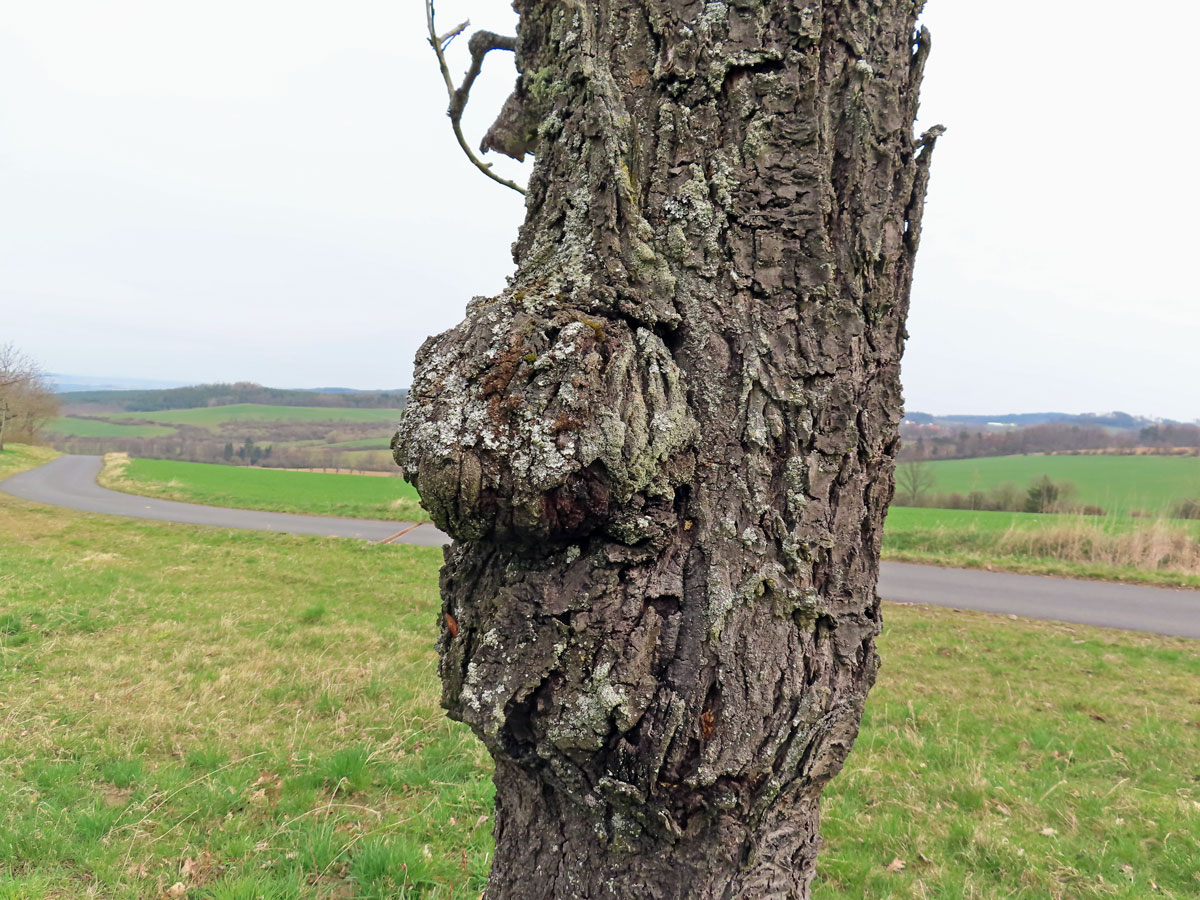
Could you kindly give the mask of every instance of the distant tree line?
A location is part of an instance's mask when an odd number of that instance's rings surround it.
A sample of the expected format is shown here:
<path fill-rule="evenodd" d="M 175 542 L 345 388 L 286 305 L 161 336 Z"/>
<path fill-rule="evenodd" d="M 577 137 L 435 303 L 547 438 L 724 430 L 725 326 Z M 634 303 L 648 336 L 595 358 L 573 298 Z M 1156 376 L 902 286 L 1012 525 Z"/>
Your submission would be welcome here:
<path fill-rule="evenodd" d="M 322 444 L 293 446 L 261 444 L 250 438 L 237 442 L 213 438 L 211 434 L 202 439 L 177 436 L 150 438 L 76 437 L 55 436 L 53 446 L 62 452 L 95 455 L 111 452 L 122 452 L 138 458 L 181 460 L 195 462 L 280 468 L 315 469 L 352 469 L 398 473 L 390 452 L 384 449 L 337 448 Z"/>
<path fill-rule="evenodd" d="M 1135 430 L 1116 430 L 1100 427 L 1048 423 L 1002 430 L 947 429 L 943 426 L 906 423 L 901 430 L 902 441 L 901 460 L 957 459 L 1038 453 L 1077 453 L 1103 451 L 1122 453 L 1148 452 L 1161 453 L 1189 452 L 1200 455 L 1200 425 L 1157 425 Z"/>
<path fill-rule="evenodd" d="M 60 395 L 64 404 L 73 414 L 86 413 L 89 407 L 95 412 L 147 412 L 249 403 L 289 406 L 344 408 L 403 408 L 407 398 L 407 390 L 379 391 L 311 391 L 271 388 L 248 382 L 229 384 L 209 384 L 157 390 L 88 391 L 66 392 Z"/>
<path fill-rule="evenodd" d="M 125 452 L 125 444 L 144 447 L 145 452 L 132 451 L 132 455 L 146 457 L 165 442 L 173 446 L 183 443 L 188 445 L 212 443 L 222 444 L 231 442 L 236 446 L 250 440 L 257 444 L 284 444 L 289 443 L 330 444 L 371 439 L 378 442 L 376 449 L 386 449 L 392 426 L 378 422 L 327 422 L 274 420 L 270 421 L 231 421 L 208 427 L 187 424 L 169 425 L 174 433 L 157 437 L 100 437 L 88 438 L 104 444 L 122 442 L 121 452 Z M 159 425 L 151 419 L 117 419 L 99 416 L 75 416 L 75 418 L 126 426 Z M 50 435 L 51 443 L 59 450 L 80 437 L 56 433 Z"/>
<path fill-rule="evenodd" d="M 1162 424 L 1147 427 L 1142 429 L 1139 434 L 1139 441 L 1143 446 L 1158 447 L 1200 447 L 1200 425 L 1178 424 Z"/>

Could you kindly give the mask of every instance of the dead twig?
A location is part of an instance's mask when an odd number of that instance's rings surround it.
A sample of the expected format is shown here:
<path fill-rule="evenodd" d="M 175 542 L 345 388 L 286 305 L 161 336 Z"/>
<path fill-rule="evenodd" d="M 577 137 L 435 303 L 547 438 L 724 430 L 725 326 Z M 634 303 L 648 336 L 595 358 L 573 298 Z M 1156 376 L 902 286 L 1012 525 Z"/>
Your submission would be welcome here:
<path fill-rule="evenodd" d="M 516 38 L 485 31 L 478 32 L 470 38 L 468 45 L 471 55 L 471 64 L 460 86 L 455 87 L 445 56 L 446 46 L 469 26 L 469 19 L 443 35 L 438 34 L 435 27 L 433 0 L 426 0 L 426 13 L 430 44 L 436 55 L 449 98 L 448 116 L 458 143 L 472 164 L 491 179 L 523 195 L 526 191 L 514 182 L 495 173 L 489 163 L 484 163 L 469 146 L 462 132 L 461 121 L 473 84 L 480 72 L 484 57 L 492 50 L 515 51 Z"/>

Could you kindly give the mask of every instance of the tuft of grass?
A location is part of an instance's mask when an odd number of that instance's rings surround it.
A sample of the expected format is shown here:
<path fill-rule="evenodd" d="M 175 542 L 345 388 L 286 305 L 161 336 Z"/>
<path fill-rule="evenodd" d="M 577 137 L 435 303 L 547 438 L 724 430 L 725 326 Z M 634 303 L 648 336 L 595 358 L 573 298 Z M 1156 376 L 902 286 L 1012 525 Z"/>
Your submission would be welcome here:
<path fill-rule="evenodd" d="M 300 612 L 298 619 L 302 624 L 313 624 L 317 623 L 325 616 L 327 609 L 323 603 L 314 603 Z"/>
<path fill-rule="evenodd" d="M 127 789 L 144 777 L 145 769 L 142 760 L 137 758 L 118 758 L 99 765 L 99 773 L 104 780 L 110 782 L 116 789 Z"/>
<path fill-rule="evenodd" d="M 441 714 L 436 669 L 438 550 L 140 522 L 59 510 L 0 496 L 0 613 L 20 622 L 25 644 L 0 644 L 0 791 L 11 801 L 0 805 L 0 899 L 45 900 L 82 896 L 119 900 L 162 896 L 179 883 L 190 900 L 261 897 L 288 900 L 383 897 L 476 900 L 484 889 L 492 845 L 490 760 L 469 731 Z M 1200 653 L 1196 642 L 889 604 L 880 649 L 884 665 L 847 767 L 826 793 L 816 900 L 985 900 L 1193 898 L 1200 850 Z M 313 607 L 324 607 L 317 627 L 302 620 Z M 98 551 L 112 555 L 102 566 L 82 561 Z"/>
<path fill-rule="evenodd" d="M 314 770 L 322 778 L 326 787 L 335 794 L 340 793 L 346 794 L 364 791 L 371 784 L 371 755 L 368 748 L 361 746 L 352 746 L 340 748 Z"/>

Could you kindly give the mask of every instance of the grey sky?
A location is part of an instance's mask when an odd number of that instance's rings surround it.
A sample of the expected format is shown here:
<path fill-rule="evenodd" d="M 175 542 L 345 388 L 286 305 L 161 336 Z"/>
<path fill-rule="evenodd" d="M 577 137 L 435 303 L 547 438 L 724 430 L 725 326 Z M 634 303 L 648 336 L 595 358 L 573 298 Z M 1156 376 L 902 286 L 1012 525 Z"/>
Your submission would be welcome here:
<path fill-rule="evenodd" d="M 498 291 L 511 267 L 508 249 L 523 213 L 520 197 L 475 174 L 455 146 L 444 116 L 445 96 L 423 35 L 421 0 L 220 0 L 186 4 L 144 0 L 0 0 L 0 333 L 58 372 L 203 381 L 246 379 L 283 386 L 395 387 L 409 383 L 412 355 L 426 335 L 457 323 L 469 297 Z M 1151 0 L 1139 4 L 1045 0 L 1018 16 L 1011 4 L 932 0 L 925 18 L 935 37 L 919 128 L 943 121 L 915 287 L 905 374 L 909 408 L 935 412 L 1098 411 L 1114 408 L 1186 419 L 1200 418 L 1200 299 L 1188 265 L 1197 245 L 1200 179 L 1191 158 L 1198 140 L 1189 56 L 1171 37 L 1200 29 L 1200 5 Z M 481 134 L 512 85 L 513 69 L 504 54 L 493 54 L 473 95 L 468 133 Z M 439 20 L 511 31 L 513 15 L 504 2 L 442 0 Z M 496 166 L 523 181 L 521 168 L 502 159 Z"/>

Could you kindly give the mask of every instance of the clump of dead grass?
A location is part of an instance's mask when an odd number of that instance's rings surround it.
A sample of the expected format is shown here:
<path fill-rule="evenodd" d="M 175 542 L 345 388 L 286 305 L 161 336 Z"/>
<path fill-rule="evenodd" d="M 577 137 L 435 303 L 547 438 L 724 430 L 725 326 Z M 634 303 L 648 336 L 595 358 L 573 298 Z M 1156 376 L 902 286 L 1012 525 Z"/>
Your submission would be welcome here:
<path fill-rule="evenodd" d="M 127 481 L 127 469 L 131 461 L 129 454 L 124 452 L 111 452 L 105 454 L 103 458 L 103 467 L 97 480 L 99 484 L 106 487 L 115 488 L 123 482 Z"/>

